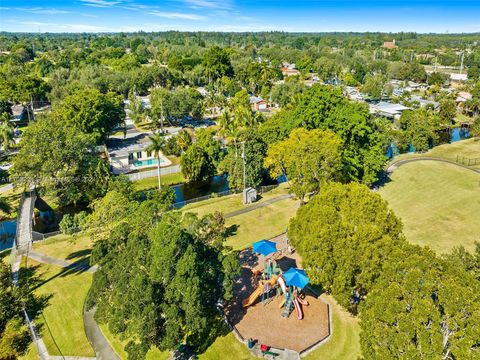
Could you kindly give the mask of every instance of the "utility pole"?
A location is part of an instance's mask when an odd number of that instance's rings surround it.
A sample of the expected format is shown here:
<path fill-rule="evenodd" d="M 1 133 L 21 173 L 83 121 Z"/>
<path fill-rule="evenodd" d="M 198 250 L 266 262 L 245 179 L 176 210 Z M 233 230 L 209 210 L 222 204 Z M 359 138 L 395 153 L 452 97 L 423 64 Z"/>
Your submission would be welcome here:
<path fill-rule="evenodd" d="M 243 163 L 243 182 L 244 184 L 243 187 L 244 192 L 246 188 L 246 168 L 245 151 L 245 141 L 242 141 L 242 153 L 241 155 Z"/>
<path fill-rule="evenodd" d="M 463 50 L 462 52 L 461 59 L 460 74 L 462 74 L 463 70 L 464 54 Z"/>
<path fill-rule="evenodd" d="M 160 103 L 161 109 L 161 113 L 160 122 L 161 132 L 163 136 L 163 116 L 164 118 L 163 111 L 163 100 L 161 100 L 161 105 Z"/>

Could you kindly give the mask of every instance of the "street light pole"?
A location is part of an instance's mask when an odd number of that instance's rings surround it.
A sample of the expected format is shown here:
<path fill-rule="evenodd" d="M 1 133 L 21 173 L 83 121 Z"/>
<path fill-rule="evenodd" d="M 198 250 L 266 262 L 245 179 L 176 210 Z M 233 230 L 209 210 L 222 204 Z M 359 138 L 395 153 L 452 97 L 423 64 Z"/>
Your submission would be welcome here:
<path fill-rule="evenodd" d="M 241 155 L 243 163 L 243 184 L 244 182 L 243 190 L 247 189 L 246 188 L 246 168 L 245 151 L 245 141 L 242 141 L 242 155 Z"/>

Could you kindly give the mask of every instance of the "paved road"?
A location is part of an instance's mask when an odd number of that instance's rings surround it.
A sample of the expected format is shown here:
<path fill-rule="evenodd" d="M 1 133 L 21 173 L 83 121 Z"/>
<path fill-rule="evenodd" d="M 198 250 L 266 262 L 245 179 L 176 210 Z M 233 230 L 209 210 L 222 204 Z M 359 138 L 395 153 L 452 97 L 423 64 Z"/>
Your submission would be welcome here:
<path fill-rule="evenodd" d="M 291 194 L 284 194 L 271 199 L 265 201 L 265 202 L 254 204 L 244 208 L 228 213 L 223 216 L 226 218 L 228 218 L 240 215 L 269 205 L 282 200 L 288 199 L 293 197 L 293 195 Z"/>

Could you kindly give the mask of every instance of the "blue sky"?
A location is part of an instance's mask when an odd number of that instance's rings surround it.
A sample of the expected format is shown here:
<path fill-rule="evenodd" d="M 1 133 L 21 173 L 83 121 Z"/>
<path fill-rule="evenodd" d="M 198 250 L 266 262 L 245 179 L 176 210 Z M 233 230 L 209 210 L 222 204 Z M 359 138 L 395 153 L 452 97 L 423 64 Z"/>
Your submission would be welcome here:
<path fill-rule="evenodd" d="M 480 32 L 480 0 L 453 1 L 435 0 L 406 0 L 402 1 L 392 0 L 381 1 L 377 0 L 315 0 L 311 1 L 237 0 L 165 0 L 159 1 L 135 0 L 0 0 L 0 31 L 36 32 L 95 32 L 188 30 L 193 31 L 265 31 L 276 30 L 305 32 L 328 31 L 376 31 L 395 32 L 400 31 L 433 32 Z"/>

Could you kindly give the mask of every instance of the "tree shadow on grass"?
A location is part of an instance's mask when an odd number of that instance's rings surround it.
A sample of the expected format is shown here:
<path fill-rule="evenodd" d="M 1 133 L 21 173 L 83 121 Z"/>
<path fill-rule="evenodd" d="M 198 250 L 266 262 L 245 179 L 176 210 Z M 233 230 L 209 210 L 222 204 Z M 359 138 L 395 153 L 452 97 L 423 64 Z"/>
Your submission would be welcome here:
<path fill-rule="evenodd" d="M 226 237 L 230 237 L 236 235 L 239 227 L 237 224 L 230 225 L 232 226 L 227 227 L 225 233 Z"/>
<path fill-rule="evenodd" d="M 47 283 L 55 279 L 60 277 L 64 277 L 77 274 L 82 273 L 89 269 L 90 265 L 89 264 L 89 258 L 83 258 L 76 262 L 75 262 L 68 266 L 63 268 L 56 274 L 46 279 L 43 279 L 36 284 L 31 291 L 33 291 Z"/>
<path fill-rule="evenodd" d="M 91 249 L 84 249 L 82 250 L 77 251 L 70 253 L 71 254 L 67 255 L 66 260 L 68 260 L 80 258 L 84 258 L 88 257 L 88 259 L 92 251 Z"/>

